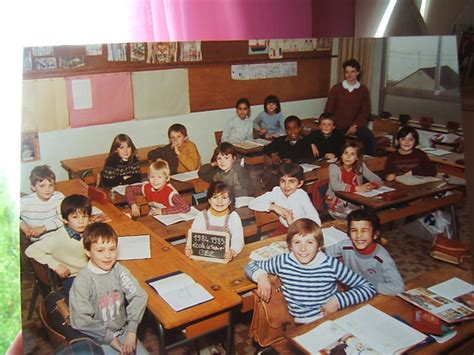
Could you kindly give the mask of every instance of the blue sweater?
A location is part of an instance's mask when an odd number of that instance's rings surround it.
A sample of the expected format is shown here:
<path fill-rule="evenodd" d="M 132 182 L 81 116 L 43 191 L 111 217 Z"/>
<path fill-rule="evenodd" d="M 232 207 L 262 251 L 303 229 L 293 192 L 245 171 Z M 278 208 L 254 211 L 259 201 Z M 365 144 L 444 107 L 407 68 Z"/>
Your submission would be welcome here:
<path fill-rule="evenodd" d="M 284 124 L 285 118 L 282 112 L 280 112 L 270 116 L 263 110 L 256 118 L 253 123 L 253 128 L 258 129 L 264 127 L 269 131 L 267 132 L 271 134 L 284 135 L 285 133 L 285 128 Z"/>
<path fill-rule="evenodd" d="M 333 296 L 337 298 L 341 309 L 370 299 L 377 293 L 372 284 L 335 259 L 319 251 L 315 258 L 311 263 L 304 265 L 300 263 L 292 253 L 282 254 L 265 261 L 254 261 L 249 263 L 246 268 L 247 275 L 256 281 L 254 274 L 261 269 L 269 273 L 278 275 L 283 285 L 283 293 L 288 305 L 290 314 L 300 323 L 307 323 L 322 317 L 321 308 Z M 352 288 L 344 292 L 338 291 L 337 280 Z"/>

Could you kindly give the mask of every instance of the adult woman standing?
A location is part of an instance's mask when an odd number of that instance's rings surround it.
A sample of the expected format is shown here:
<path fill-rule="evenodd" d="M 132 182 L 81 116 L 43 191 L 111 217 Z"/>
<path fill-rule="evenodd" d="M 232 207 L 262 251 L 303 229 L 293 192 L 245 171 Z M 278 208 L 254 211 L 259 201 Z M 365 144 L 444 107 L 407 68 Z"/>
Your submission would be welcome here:
<path fill-rule="evenodd" d="M 362 85 L 358 80 L 360 73 L 360 65 L 358 61 L 354 59 L 349 59 L 343 63 L 343 67 L 345 80 L 335 85 L 331 88 L 325 108 L 325 112 L 330 112 L 335 115 L 336 123 L 336 128 L 340 130 L 346 135 L 355 134 L 362 141 L 364 148 L 364 153 L 370 155 L 376 155 L 376 143 L 375 138 L 372 132 L 367 126 L 368 119 L 371 113 L 369 92 L 366 86 Z"/>

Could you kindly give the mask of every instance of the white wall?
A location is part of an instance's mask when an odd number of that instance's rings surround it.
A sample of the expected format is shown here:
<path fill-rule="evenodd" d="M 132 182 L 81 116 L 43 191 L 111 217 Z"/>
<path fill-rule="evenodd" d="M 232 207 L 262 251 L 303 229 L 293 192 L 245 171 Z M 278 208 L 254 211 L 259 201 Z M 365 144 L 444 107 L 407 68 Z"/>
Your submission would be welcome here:
<path fill-rule="evenodd" d="M 57 131 L 40 133 L 39 137 L 41 160 L 21 164 L 21 180 L 20 185 L 21 191 L 27 193 L 31 191 L 28 177 L 31 170 L 35 165 L 46 164 L 50 165 L 59 181 L 68 179 L 67 172 L 61 167 L 60 160 L 109 152 L 111 142 L 116 134 L 125 133 L 131 137 L 137 147 L 168 143 L 167 131 L 169 126 L 174 123 L 183 123 L 187 128 L 189 137 L 198 147 L 203 163 L 208 162 L 215 147 L 214 131 L 222 130 L 227 120 L 235 114 L 235 108 L 193 113 L 187 115 L 141 120 L 78 128 L 73 128 Z M 282 111 L 285 116 L 293 114 L 301 118 L 318 117 L 323 111 L 326 98 L 282 103 Z M 252 118 L 256 116 L 263 109 L 262 105 L 252 106 Z"/>

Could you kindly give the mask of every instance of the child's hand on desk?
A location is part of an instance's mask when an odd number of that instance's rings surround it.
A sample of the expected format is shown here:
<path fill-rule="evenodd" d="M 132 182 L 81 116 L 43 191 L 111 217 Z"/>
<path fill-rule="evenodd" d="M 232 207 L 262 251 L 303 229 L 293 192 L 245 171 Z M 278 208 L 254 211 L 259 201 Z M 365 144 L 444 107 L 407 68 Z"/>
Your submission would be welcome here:
<path fill-rule="evenodd" d="M 125 355 L 134 353 L 136 348 L 136 334 L 132 332 L 127 332 L 127 334 L 124 342 L 122 346 L 122 350 L 121 354 L 125 354 Z"/>
<path fill-rule="evenodd" d="M 370 183 L 364 183 L 366 184 L 356 186 L 355 189 L 356 192 L 367 192 L 373 190 L 373 185 Z"/>
<path fill-rule="evenodd" d="M 63 264 L 59 264 L 54 271 L 62 278 L 66 278 L 66 277 L 70 276 L 71 273 L 69 268 L 68 268 L 64 265 Z"/>
<path fill-rule="evenodd" d="M 271 284 L 267 274 L 263 273 L 258 277 L 257 282 L 258 286 L 257 293 L 261 299 L 265 302 L 269 302 L 271 295 Z"/>
<path fill-rule="evenodd" d="M 325 317 L 326 316 L 336 312 L 340 307 L 339 303 L 336 297 L 331 297 L 326 303 L 326 304 L 321 307 L 321 310 Z"/>
<path fill-rule="evenodd" d="M 326 153 L 325 156 L 326 159 L 332 159 L 336 158 L 336 155 L 333 153 Z"/>
<path fill-rule="evenodd" d="M 154 208 L 150 210 L 150 215 L 154 216 L 155 215 L 162 215 L 162 209 L 158 208 Z"/>
<path fill-rule="evenodd" d="M 131 209 L 131 213 L 132 217 L 137 218 L 135 217 L 140 217 L 140 212 L 139 208 L 137 204 L 132 204 Z"/>
<path fill-rule="evenodd" d="M 269 205 L 269 211 L 273 211 L 277 213 L 278 215 L 284 217 L 286 220 L 287 218 L 287 217 L 291 211 L 285 208 L 280 206 L 273 203 Z"/>
<path fill-rule="evenodd" d="M 395 180 L 396 176 L 395 174 L 391 173 L 392 174 L 387 174 L 385 178 L 386 181 L 391 181 Z"/>
<path fill-rule="evenodd" d="M 225 253 L 224 259 L 226 262 L 230 262 L 236 255 L 236 253 L 231 249 L 229 249 L 229 251 Z"/>
<path fill-rule="evenodd" d="M 186 246 L 184 250 L 185 255 L 188 257 L 190 257 L 192 255 L 192 251 L 190 247 Z"/>

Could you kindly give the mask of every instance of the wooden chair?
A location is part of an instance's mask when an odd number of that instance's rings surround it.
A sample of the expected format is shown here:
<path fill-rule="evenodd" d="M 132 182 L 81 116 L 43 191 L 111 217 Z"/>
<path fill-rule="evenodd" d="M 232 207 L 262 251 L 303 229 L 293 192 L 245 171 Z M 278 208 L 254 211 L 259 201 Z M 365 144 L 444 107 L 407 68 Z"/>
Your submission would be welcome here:
<path fill-rule="evenodd" d="M 222 140 L 223 131 L 215 131 L 214 134 L 217 147 L 218 146 L 221 144 Z"/>
<path fill-rule="evenodd" d="M 263 232 L 263 234 L 268 234 L 274 231 L 279 225 L 280 224 L 278 215 L 274 212 L 262 212 L 256 211 L 255 214 L 255 218 L 256 222 L 257 232 L 260 236 Z"/>
<path fill-rule="evenodd" d="M 52 290 L 57 290 L 59 287 L 59 280 L 55 273 L 46 265 L 41 264 L 31 258 L 29 258 L 35 274 L 35 280 L 28 312 L 27 320 L 31 320 L 33 312 L 35 308 L 38 295 L 39 292 L 41 292 L 43 298 Z"/>
<path fill-rule="evenodd" d="M 50 326 L 49 319 L 44 302 L 45 301 L 41 301 L 39 308 L 39 315 L 41 322 L 46 329 L 49 337 L 55 349 L 63 348 L 69 345 L 69 342 L 64 335 L 60 333 L 55 330 Z"/>
<path fill-rule="evenodd" d="M 102 173 L 102 168 L 94 168 L 91 170 L 85 171 L 81 176 L 81 178 L 86 184 L 90 186 L 99 187 L 101 179 Z"/>

